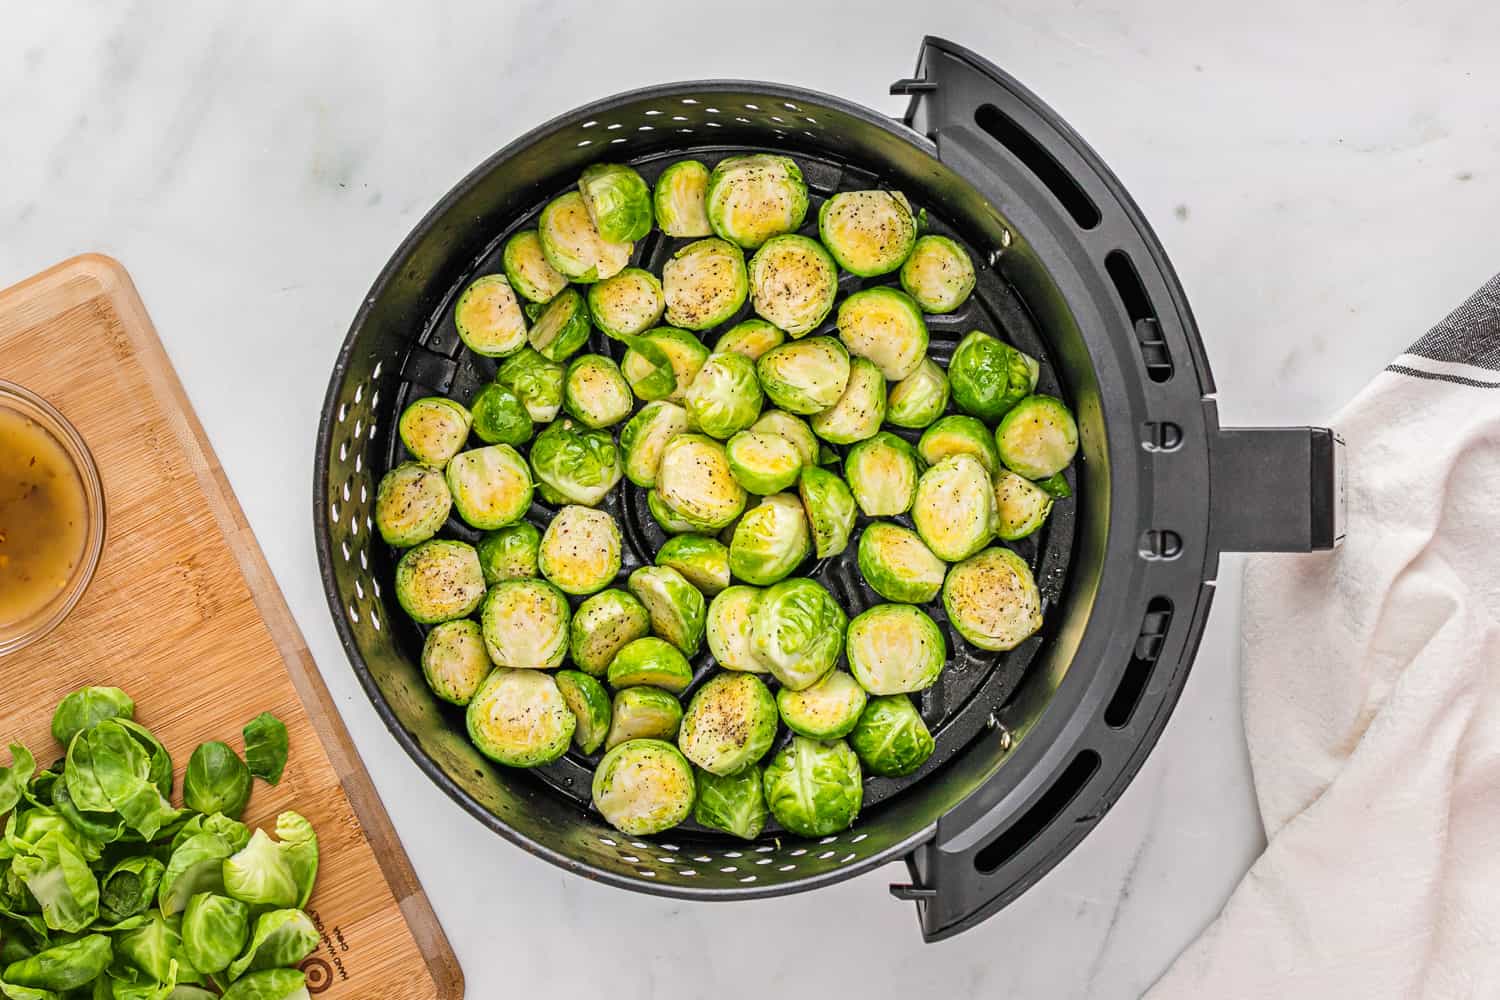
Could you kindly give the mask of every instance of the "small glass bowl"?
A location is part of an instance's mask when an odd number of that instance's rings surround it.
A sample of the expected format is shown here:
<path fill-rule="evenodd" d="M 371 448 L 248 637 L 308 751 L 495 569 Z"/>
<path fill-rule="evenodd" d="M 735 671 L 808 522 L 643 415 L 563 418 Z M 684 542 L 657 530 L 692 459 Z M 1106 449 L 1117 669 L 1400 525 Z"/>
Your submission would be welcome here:
<path fill-rule="evenodd" d="M 52 600 L 24 619 L 0 626 L 0 657 L 19 650 L 43 637 L 60 624 L 79 602 L 94 576 L 102 551 L 105 534 L 105 504 L 103 488 L 95 462 L 85 442 L 70 422 L 48 402 L 22 386 L 0 379 L 0 408 L 12 410 L 40 425 L 61 445 L 74 467 L 83 486 L 88 519 L 83 554 L 65 585 Z"/>

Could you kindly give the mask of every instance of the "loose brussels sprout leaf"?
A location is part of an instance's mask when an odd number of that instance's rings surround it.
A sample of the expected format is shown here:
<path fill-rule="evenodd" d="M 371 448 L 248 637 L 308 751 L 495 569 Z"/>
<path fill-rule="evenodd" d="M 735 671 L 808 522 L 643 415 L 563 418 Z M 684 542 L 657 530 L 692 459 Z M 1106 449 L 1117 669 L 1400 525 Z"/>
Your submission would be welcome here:
<path fill-rule="evenodd" d="M 117 924 L 143 913 L 152 905 L 165 872 L 164 862 L 143 854 L 122 859 L 99 882 L 99 921 L 110 924 Z"/>
<path fill-rule="evenodd" d="M 653 216 L 651 190 L 642 177 L 632 168 L 619 164 L 596 163 L 584 168 L 578 186 L 590 218 L 599 234 L 605 240 L 620 243 L 632 242 L 644 238 L 652 228 Z"/>
<path fill-rule="evenodd" d="M 584 430 L 572 421 L 565 419 L 549 426 L 540 433 L 532 444 L 530 456 L 536 479 L 568 502 L 594 507 L 602 501 L 623 476 L 623 467 L 618 447 L 610 435 L 601 431 Z"/>
<path fill-rule="evenodd" d="M 838 475 L 820 468 L 804 468 L 800 477 L 799 491 L 812 529 L 815 556 L 820 559 L 836 555 L 847 547 L 856 520 L 856 506 L 852 491 Z"/>
<path fill-rule="evenodd" d="M 705 165 L 695 160 L 684 160 L 672 164 L 661 173 L 654 190 L 655 221 L 665 234 L 672 237 L 703 237 L 712 235 L 713 231 L 708 219 L 706 205 L 706 194 L 709 172 Z"/>
<path fill-rule="evenodd" d="M 570 655 L 575 666 L 591 676 L 603 676 L 616 655 L 627 643 L 650 634 L 650 616 L 639 600 L 625 590 L 609 589 L 590 597 L 579 606 L 571 621 Z"/>
<path fill-rule="evenodd" d="M 133 925 L 132 929 L 116 935 L 114 946 L 114 968 L 125 972 L 132 966 L 159 982 L 173 981 L 175 966 L 177 976 L 185 980 L 197 977 L 196 970 L 192 969 L 179 931 L 180 919 L 166 919 L 160 912 L 152 912 L 138 925 Z"/>
<path fill-rule="evenodd" d="M 814 240 L 797 234 L 787 234 L 768 239 L 754 255 L 749 266 L 750 291 L 753 308 L 757 314 L 794 338 L 804 336 L 818 327 L 831 311 L 838 289 L 836 264 L 826 250 Z"/>
<path fill-rule="evenodd" d="M 709 238 L 692 243 L 679 250 L 663 266 L 662 280 L 666 320 L 672 326 L 692 330 L 705 330 L 723 323 L 738 312 L 748 296 L 748 277 L 743 253 L 736 246 L 721 239 Z"/>
<path fill-rule="evenodd" d="M 221 813 L 237 820 L 242 815 L 251 794 L 251 774 L 245 763 L 231 747 L 219 741 L 201 743 L 191 756 L 185 775 L 183 787 L 183 800 L 187 808 L 204 813 Z"/>
<path fill-rule="evenodd" d="M 979 330 L 967 334 L 955 350 L 947 370 L 954 404 L 961 410 L 993 425 L 1036 387 L 1039 369 L 1038 362 L 1030 356 Z"/>
<path fill-rule="evenodd" d="M 1052 507 L 1054 497 L 1041 487 L 1007 469 L 1000 469 L 995 481 L 996 497 L 997 535 L 1004 540 L 1017 540 L 1031 535 L 1044 523 Z"/>
<path fill-rule="evenodd" d="M 682 517 L 662 500 L 657 490 L 653 489 L 647 493 L 648 508 L 652 517 L 667 534 L 693 533 L 699 530 L 695 523 Z"/>
<path fill-rule="evenodd" d="M 926 612 L 910 604 L 882 604 L 867 609 L 850 623 L 845 645 L 851 673 L 865 690 L 877 696 L 920 691 L 935 683 L 946 662 L 947 650 L 941 630 Z"/>
<path fill-rule="evenodd" d="M 762 432 L 775 434 L 785 438 L 796 446 L 803 467 L 810 467 L 818 464 L 819 442 L 806 421 L 783 410 L 773 409 L 765 412 L 749 429 L 753 432 Z"/>
<path fill-rule="evenodd" d="M 471 526 L 483 530 L 497 529 L 520 520 L 532 502 L 534 487 L 525 459 L 510 445 L 498 444 L 462 452 L 449 461 L 445 475 L 454 506 L 462 519 Z"/>
<path fill-rule="evenodd" d="M 795 443 L 781 435 L 766 431 L 748 430 L 736 434 L 726 443 L 726 452 L 731 472 L 737 482 L 749 492 L 762 495 L 775 494 L 797 483 L 802 466 L 802 457 Z"/>
<path fill-rule="evenodd" d="M 661 498 L 673 512 L 699 530 L 716 531 L 727 525 L 743 511 L 746 500 L 745 491 L 733 477 L 724 448 L 720 443 L 702 435 L 688 433 L 673 437 L 664 448 L 658 473 L 656 489 Z"/>
<path fill-rule="evenodd" d="M 247 975 L 234 983 L 223 995 L 221 1000 L 309 1000 L 305 973 L 296 969 L 269 969 Z"/>
<path fill-rule="evenodd" d="M 492 673 L 468 707 L 466 714 L 467 730 L 472 741 L 483 754 L 501 764 L 514 767 L 535 767 L 552 762 L 564 753 L 573 737 L 576 721 L 552 676 L 537 670 L 502 668 Z"/>
<path fill-rule="evenodd" d="M 275 830 L 283 856 L 291 869 L 298 886 L 298 908 L 305 908 L 312 894 L 319 866 L 319 846 L 316 834 L 310 822 L 294 811 L 284 811 L 277 816 Z"/>
<path fill-rule="evenodd" d="M 558 588 L 548 582 L 533 579 L 502 582 L 492 587 L 484 598 L 481 615 L 483 640 L 490 658 L 497 667 L 528 669 L 552 669 L 560 665 L 567 648 L 570 617 L 568 602 Z"/>
<path fill-rule="evenodd" d="M 695 769 L 697 794 L 693 814 L 695 821 L 705 827 L 721 830 L 746 840 L 757 839 L 764 828 L 768 814 L 762 786 L 762 773 L 759 767 L 751 766 L 734 775 L 720 776 L 700 768 Z"/>
<path fill-rule="evenodd" d="M 1003 547 L 991 547 L 951 568 L 943 587 L 943 603 L 951 623 L 963 638 L 978 648 L 989 651 L 1002 651 L 1012 649 L 1038 630 L 1042 624 L 1041 599 L 1030 568 L 1017 554 Z"/>
<path fill-rule="evenodd" d="M 544 255 L 553 268 L 571 280 L 586 283 L 606 279 L 620 272 L 628 263 L 634 248 L 632 242 L 607 240 L 595 226 L 582 195 L 576 191 L 571 191 L 555 199 L 544 208 L 539 219 L 538 233 Z"/>
<path fill-rule="evenodd" d="M 809 555 L 812 547 L 808 522 L 801 502 L 795 496 L 783 493 L 767 497 L 759 504 L 747 511 L 737 524 L 729 548 L 729 569 L 734 576 L 749 583 L 762 586 L 773 584 L 790 575 Z"/>
<path fill-rule="evenodd" d="M 494 381 L 482 387 L 471 402 L 472 431 L 485 444 L 503 444 L 519 446 L 530 440 L 535 426 L 530 414 L 515 391 Z"/>
<path fill-rule="evenodd" d="M 888 394 L 886 420 L 894 426 L 918 429 L 927 427 L 939 418 L 947 407 L 950 389 L 947 376 L 939 366 L 930 359 L 924 359 L 910 375 L 891 386 Z"/>
<path fill-rule="evenodd" d="M 806 837 L 821 837 L 842 831 L 853 824 L 862 803 L 862 777 L 859 760 L 843 739 L 824 742 L 794 734 L 789 744 L 777 753 L 765 770 L 763 777 L 764 792 L 770 812 L 783 827 L 795 834 Z"/>
<path fill-rule="evenodd" d="M 657 552 L 656 565 L 672 567 L 707 597 L 712 597 L 726 588 L 730 580 L 729 552 L 726 546 L 716 539 L 702 535 L 689 533 L 669 538 Z"/>
<path fill-rule="evenodd" d="M 1042 480 L 1061 472 L 1073 459 L 1078 449 L 1078 431 L 1073 415 L 1061 400 L 1047 395 L 1032 395 L 1023 399 L 1006 414 L 995 433 L 1000 459 L 1006 467 L 1029 479 Z"/>
<path fill-rule="evenodd" d="M 943 459 L 924 473 L 919 481 L 912 517 L 916 530 L 933 554 L 950 563 L 965 559 L 982 549 L 994 535 L 994 492 L 992 483 L 983 466 L 969 454 L 956 454 Z"/>
<path fill-rule="evenodd" d="M 917 239 L 910 255 L 900 269 L 900 282 L 903 289 L 927 313 L 940 314 L 952 312 L 965 302 L 974 288 L 976 279 L 973 264 L 965 250 L 950 238 L 938 235 L 924 235 Z"/>
<path fill-rule="evenodd" d="M 561 670 L 554 677 L 565 704 L 575 717 L 573 742 L 582 753 L 591 754 L 603 744 L 611 719 L 611 703 L 608 693 L 597 679 L 579 670 Z"/>
<path fill-rule="evenodd" d="M 887 287 L 876 287 L 853 293 L 841 303 L 838 313 L 839 337 L 851 355 L 866 358 L 876 364 L 887 379 L 898 382 L 914 373 L 925 358 L 929 342 L 929 334 L 922 314 L 916 303 L 901 291 Z"/>
<path fill-rule="evenodd" d="M 419 463 L 440 468 L 464 446 L 470 432 L 471 418 L 469 411 L 457 401 L 442 397 L 423 397 L 406 406 L 398 422 L 398 433 L 406 449 Z"/>
<path fill-rule="evenodd" d="M 929 466 L 935 465 L 944 458 L 959 454 L 967 454 L 978 460 L 988 474 L 993 475 L 1000 465 L 994 438 L 982 422 L 971 416 L 955 414 L 941 418 L 924 432 L 917 445 L 919 456 Z"/>
<path fill-rule="evenodd" d="M 812 416 L 809 424 L 817 435 L 834 444 L 850 444 L 872 437 L 878 430 L 885 417 L 886 397 L 886 382 L 879 369 L 874 363 L 864 358 L 853 358 L 845 391 L 833 406 Z"/>
<path fill-rule="evenodd" d="M 868 525 L 862 532 L 858 548 L 858 563 L 862 576 L 878 594 L 888 600 L 918 604 L 925 603 L 937 597 L 947 571 L 946 564 L 933 553 L 916 533 L 896 524 L 878 522 Z"/>
<path fill-rule="evenodd" d="M 791 413 L 806 415 L 817 413 L 834 405 L 843 394 L 850 378 L 850 360 L 844 347 L 835 339 L 824 335 L 782 345 L 768 352 L 757 362 L 757 371 L 766 395 L 780 408 Z"/>
<path fill-rule="evenodd" d="M 103 973 L 114 955 L 110 939 L 102 934 L 92 934 L 41 951 L 36 954 L 6 966 L 0 978 L 7 996 L 21 996 L 26 1000 L 55 1000 L 58 994 L 86 986 Z"/>
<path fill-rule="evenodd" d="M 518 396 L 534 423 L 539 425 L 549 423 L 555 419 L 562 405 L 563 395 L 564 367 L 545 358 L 533 349 L 527 348 L 504 360 L 497 372 L 496 381 L 510 389 Z"/>
<path fill-rule="evenodd" d="M 720 337 L 714 349 L 721 353 L 740 353 L 754 362 L 770 350 L 784 343 L 787 335 L 776 326 L 762 319 L 753 318 L 744 320 L 732 327 Z"/>
<path fill-rule="evenodd" d="M 782 718 L 794 733 L 820 740 L 835 739 L 845 736 L 854 728 L 866 703 L 866 693 L 849 673 L 834 669 L 813 685 L 800 691 L 783 688 L 777 692 L 777 705 Z"/>
<path fill-rule="evenodd" d="M 630 267 L 613 277 L 589 286 L 587 300 L 594 325 L 607 335 L 617 339 L 642 333 L 653 326 L 661 319 L 665 306 L 663 289 L 656 276 L 643 269 Z"/>
<path fill-rule="evenodd" d="M 708 219 L 715 233 L 745 249 L 755 249 L 774 236 L 795 231 L 802 225 L 808 206 L 807 188 L 799 167 L 791 158 L 772 154 L 753 154 L 727 157 L 713 168 L 705 190 Z"/>
<path fill-rule="evenodd" d="M 707 611 L 707 640 L 714 659 L 724 669 L 766 674 L 770 670 L 759 658 L 755 651 L 752 636 L 752 616 L 761 591 L 749 586 L 735 585 L 727 588 L 714 598 Z"/>
<path fill-rule="evenodd" d="M 588 595 L 604 589 L 620 571 L 622 542 L 619 527 L 609 513 L 585 506 L 569 505 L 559 509 L 543 535 L 539 552 L 539 567 L 544 577 L 565 593 L 576 595 Z"/>
<path fill-rule="evenodd" d="M 540 543 L 540 531 L 532 524 L 522 521 L 485 534 L 476 546 L 485 584 L 490 585 L 506 580 L 527 578 L 537 575 L 537 553 Z"/>
<path fill-rule="evenodd" d="M 149 840 L 178 819 L 179 814 L 165 797 L 171 788 L 171 763 L 164 750 L 160 754 L 148 753 L 146 742 L 129 729 L 134 723 L 121 719 L 112 719 L 100 723 L 92 729 L 77 736 L 71 746 L 64 776 L 75 805 L 86 811 L 118 812 L 128 827 Z M 102 793 L 107 806 L 99 809 L 98 793 Z M 79 751 L 85 744 L 88 751 L 86 759 Z M 155 743 L 147 732 L 145 737 Z"/>
<path fill-rule="evenodd" d="M 26 853 L 16 856 L 11 863 L 9 881 L 30 909 L 32 899 L 40 908 L 45 926 L 51 930 L 70 934 L 81 932 L 96 920 L 99 910 L 99 892 L 97 879 L 89 867 L 90 859 L 83 854 L 71 833 L 60 829 L 54 829 L 39 836 Z"/>
<path fill-rule="evenodd" d="M 1067 499 L 1073 495 L 1073 490 L 1066 477 L 1065 472 L 1059 472 L 1035 482 L 1036 486 L 1046 492 L 1055 499 Z"/>
<path fill-rule="evenodd" d="M 234 981 L 247 974 L 270 969 L 295 967 L 315 951 L 320 939 L 319 932 L 309 917 L 301 909 L 284 909 L 261 914 L 256 921 L 253 937 L 244 952 L 228 966 L 228 978 Z M 204 969 L 200 967 L 200 971 L 216 971 L 213 969 Z"/>
<path fill-rule="evenodd" d="M 296 906 L 300 894 L 295 876 L 280 848 L 263 830 L 255 830 L 247 846 L 224 862 L 223 869 L 224 890 L 229 896 L 257 907 L 282 908 Z"/>
<path fill-rule="evenodd" d="M 409 547 L 427 540 L 434 536 L 447 520 L 452 506 L 451 495 L 442 473 L 436 469 L 413 462 L 397 465 L 383 476 L 377 488 L 374 511 L 376 526 L 385 542 L 396 547 Z"/>
<path fill-rule="evenodd" d="M 649 686 L 625 687 L 617 692 L 613 701 L 609 728 L 604 743 L 606 751 L 611 750 L 623 743 L 638 739 L 653 739 L 674 740 L 678 734 L 683 714 L 681 705 L 676 696 L 661 688 Z"/>
<path fill-rule="evenodd" d="M 648 489 L 655 486 L 664 448 L 670 439 L 688 430 L 688 415 L 682 407 L 664 400 L 657 400 L 648 403 L 626 423 L 620 434 L 620 446 L 625 454 L 625 474 L 634 484 Z"/>
<path fill-rule="evenodd" d="M 530 332 L 528 339 L 531 347 L 548 360 L 559 363 L 565 361 L 583 347 L 590 333 L 589 315 L 583 297 L 577 290 L 570 288 L 560 293 L 543 308 Z"/>
<path fill-rule="evenodd" d="M 192 897 L 184 913 L 181 933 L 185 952 L 193 968 L 200 973 L 216 973 L 227 969 L 244 948 L 250 933 L 250 907 L 243 902 L 213 893 L 202 893 Z"/>
<path fill-rule="evenodd" d="M 462 707 L 468 704 L 493 666 L 486 652 L 479 624 L 471 619 L 462 619 L 438 624 L 426 635 L 421 656 L 422 671 L 429 687 L 439 699 Z"/>
<path fill-rule="evenodd" d="M 889 273 L 902 266 L 911 253 L 917 237 L 917 224 L 909 203 L 900 192 L 865 190 L 837 193 L 825 202 L 819 212 L 819 235 L 831 254 L 845 270 L 862 278 Z"/>
<path fill-rule="evenodd" d="M 716 354 L 709 356 L 690 385 L 685 397 L 686 409 L 690 420 L 697 429 L 715 438 L 726 439 L 750 426 L 760 415 L 763 397 L 754 362 L 739 353 Z"/>
<path fill-rule="evenodd" d="M 628 340 L 630 347 L 622 362 L 622 371 L 636 396 L 647 401 L 663 399 L 679 403 L 685 398 L 688 388 L 709 355 L 708 349 L 690 332 L 672 327 L 657 327 L 641 337 Z"/>
<path fill-rule="evenodd" d="M 223 863 L 245 845 L 236 846 L 215 832 L 200 832 L 191 835 L 174 845 L 160 884 L 158 898 L 161 912 L 168 916 L 182 912 L 193 895 L 203 892 L 224 892 Z"/>
<path fill-rule="evenodd" d="M 454 319 L 459 337 L 470 350 L 485 357 L 505 357 L 518 351 L 525 345 L 527 337 L 526 319 L 516 295 L 507 279 L 501 275 L 485 275 L 472 282 L 460 296 L 455 307 Z"/>
<path fill-rule="evenodd" d="M 135 707 L 133 700 L 123 690 L 113 687 L 84 687 L 69 694 L 59 704 L 52 719 L 51 730 L 54 737 L 62 746 L 68 746 L 77 733 L 91 729 L 99 723 L 108 719 L 122 719 L 133 720 Z M 26 774 L 16 779 L 23 786 L 30 777 L 30 766 Z M 12 756 L 18 766 L 21 760 L 20 756 Z M 9 807 L 0 806 L 0 813 L 7 812 Z"/>
<path fill-rule="evenodd" d="M 675 570 L 664 566 L 652 566 L 636 569 L 629 578 L 629 590 L 646 608 L 651 619 L 652 631 L 675 646 L 687 657 L 695 656 L 701 645 L 705 626 L 706 607 L 703 595 Z"/>
<path fill-rule="evenodd" d="M 762 592 L 751 613 L 751 637 L 755 655 L 785 687 L 798 691 L 810 686 L 832 669 L 842 650 L 847 617 L 837 601 L 825 587 L 811 579 L 793 578 L 777 584 Z"/>
<path fill-rule="evenodd" d="M 537 230 L 526 230 L 517 233 L 508 239 L 502 252 L 502 265 L 513 289 L 531 302 L 544 303 L 550 300 L 566 287 L 568 279 L 548 263 L 543 251 Z"/>
<path fill-rule="evenodd" d="M 777 733 L 778 717 L 775 699 L 762 681 L 753 673 L 727 672 L 713 677 L 695 693 L 683 718 L 678 744 L 684 755 L 697 766 L 716 775 L 726 776 L 738 773 L 760 760 L 771 747 Z"/>
<path fill-rule="evenodd" d="M 877 775 L 895 777 L 911 774 L 923 765 L 935 750 L 935 743 L 925 723 L 906 694 L 872 697 L 849 737 L 849 742 L 865 769 Z"/>
<path fill-rule="evenodd" d="M 845 462 L 845 475 L 858 505 L 868 517 L 897 516 L 909 510 L 914 500 L 919 473 L 919 464 L 915 449 L 907 441 L 888 432 L 880 432 L 850 449 Z"/>
<path fill-rule="evenodd" d="M 690 765 L 675 746 L 658 739 L 634 739 L 616 746 L 606 754 L 595 771 L 592 786 L 593 804 L 612 826 L 629 836 L 647 836 L 662 832 L 682 822 L 691 813 L 695 797 L 695 781 Z"/>
<path fill-rule="evenodd" d="M 35 770 L 35 758 L 25 746 L 18 744 L 10 744 L 12 763 L 10 767 L 0 768 L 0 815 L 10 812 L 21 800 L 27 785 L 30 781 Z"/>
<path fill-rule="evenodd" d="M 478 557 L 473 547 L 459 541 L 436 539 L 421 544 L 407 551 L 398 562 L 396 570 L 396 596 L 403 610 L 419 624 L 432 624 L 469 616 L 478 605 L 486 590 Z"/>
<path fill-rule="evenodd" d="M 130 719 L 119 718 L 112 721 L 125 731 L 145 752 L 148 758 L 148 782 L 156 786 L 163 796 L 170 796 L 173 788 L 173 761 L 165 747 L 149 730 Z"/>

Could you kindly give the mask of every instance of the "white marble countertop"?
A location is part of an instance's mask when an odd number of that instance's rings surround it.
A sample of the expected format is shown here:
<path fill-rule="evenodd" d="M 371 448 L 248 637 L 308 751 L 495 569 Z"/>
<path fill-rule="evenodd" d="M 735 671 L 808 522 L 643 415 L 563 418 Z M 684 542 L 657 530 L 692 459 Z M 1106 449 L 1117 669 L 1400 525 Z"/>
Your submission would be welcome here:
<path fill-rule="evenodd" d="M 954 941 L 923 947 L 910 908 L 885 894 L 896 867 L 811 894 L 741 905 L 693 905 L 607 889 L 567 875 L 489 835 L 432 787 L 385 732 L 346 665 L 320 591 L 308 513 L 314 434 L 328 371 L 355 308 L 392 249 L 432 202 L 484 156 L 539 121 L 598 96 L 657 81 L 708 76 L 758 77 L 805 85 L 896 112 L 885 85 L 910 71 L 923 33 L 947 35 L 990 57 L 1051 102 L 1110 162 L 1161 234 L 1191 298 L 1214 366 L 1225 423 L 1305 423 L 1323 420 L 1395 353 L 1493 272 L 1500 199 L 1499 7 L 1469 0 L 1230 4 L 1180 0 L 883 4 L 877 16 L 846 17 L 825 0 L 767 0 L 718 15 L 705 1 L 313 4 L 307 2 L 11 4 L 0 40 L 0 287 L 78 251 L 106 251 L 129 267 L 467 973 L 470 996 L 488 999 L 545 987 L 548 994 L 654 998 L 775 995 L 1135 997 L 1215 913 L 1262 844 L 1239 722 L 1236 559 L 1228 558 L 1196 668 L 1159 747 L 1113 811 L 1066 861 L 1008 910 Z"/>

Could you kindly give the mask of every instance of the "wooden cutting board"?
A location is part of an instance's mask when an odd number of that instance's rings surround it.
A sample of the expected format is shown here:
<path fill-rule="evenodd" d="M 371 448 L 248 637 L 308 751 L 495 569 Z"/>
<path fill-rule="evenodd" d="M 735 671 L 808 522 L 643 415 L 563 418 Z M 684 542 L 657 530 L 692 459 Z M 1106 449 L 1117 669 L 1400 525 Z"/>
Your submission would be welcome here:
<path fill-rule="evenodd" d="M 74 258 L 0 293 L 0 378 L 20 383 L 48 399 L 77 427 L 96 458 L 107 498 L 106 540 L 95 580 L 71 616 L 45 639 L 0 661 L 0 744 L 19 739 L 45 767 L 62 753 L 49 734 L 51 710 L 66 693 L 87 683 L 120 686 L 138 701 L 138 720 L 153 730 L 173 754 L 179 783 L 190 752 L 204 740 L 223 739 L 242 751 L 241 727 L 261 711 L 275 712 L 289 728 L 291 755 L 284 778 L 274 789 L 257 780 L 245 821 L 270 828 L 278 811 L 293 807 L 312 820 L 321 841 L 321 871 L 309 908 L 324 938 L 305 966 L 311 992 L 323 1000 L 447 1000 L 463 996 L 462 973 L 126 271 L 112 259 L 90 255 Z"/>

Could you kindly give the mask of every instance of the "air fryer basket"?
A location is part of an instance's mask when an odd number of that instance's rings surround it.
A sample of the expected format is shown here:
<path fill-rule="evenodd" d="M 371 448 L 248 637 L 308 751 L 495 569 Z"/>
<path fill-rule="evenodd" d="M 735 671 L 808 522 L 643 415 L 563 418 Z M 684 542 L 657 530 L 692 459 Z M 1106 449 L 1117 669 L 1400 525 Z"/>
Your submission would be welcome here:
<path fill-rule="evenodd" d="M 1219 430 L 1208 368 L 1186 303 L 1155 236 L 1095 154 L 1033 96 L 985 61 L 949 43 L 927 39 L 915 75 L 892 88 L 913 98 L 903 123 L 838 99 L 774 84 L 723 81 L 675 84 L 629 93 L 569 113 L 521 138 L 475 170 L 417 225 L 375 284 L 352 325 L 330 383 L 317 449 L 315 520 L 320 561 L 331 609 L 355 671 L 388 727 L 431 779 L 486 826 L 561 867 L 628 888 L 700 900 L 764 896 L 814 888 L 905 856 L 914 881 L 892 891 L 917 902 L 924 936 L 935 940 L 974 925 L 1034 883 L 1092 827 L 1140 766 L 1181 690 L 1207 612 L 1220 549 L 1300 551 L 1334 544 L 1337 532 L 1336 443 L 1327 430 Z M 422 636 L 382 592 L 394 555 L 370 531 L 374 485 L 398 455 L 394 421 L 408 398 L 437 391 L 465 398 L 493 374 L 493 365 L 461 349 L 450 318 L 452 298 L 475 274 L 498 270 L 499 245 L 596 160 L 631 162 L 651 180 L 667 162 L 690 155 L 709 161 L 743 148 L 783 150 L 800 160 L 816 202 L 837 190 L 884 185 L 902 190 L 927 211 L 934 227 L 966 243 L 979 269 L 978 292 L 960 314 L 931 318 L 933 352 L 943 360 L 967 329 L 989 329 L 1043 359 L 1042 388 L 1070 399 L 1078 414 L 1081 445 L 1073 501 L 1058 506 L 1045 533 L 1019 548 L 1033 562 L 1047 607 L 1044 632 L 1008 655 L 983 655 L 955 640 L 943 681 L 919 700 L 939 749 L 915 777 L 867 781 L 865 808 L 852 830 L 806 841 L 773 829 L 753 844 L 686 827 L 644 840 L 622 836 L 588 808 L 589 761 L 573 755 L 536 772 L 498 768 L 470 746 L 456 712 L 430 696 L 417 665 Z M 629 487 L 609 499 L 626 532 L 626 570 L 651 558 L 662 536 Z M 875 603 L 846 554 L 813 569 L 852 609 Z M 637 258 L 656 268 L 676 245 L 655 233 L 637 247 Z M 599 337 L 590 349 L 617 352 L 618 346 Z"/>

